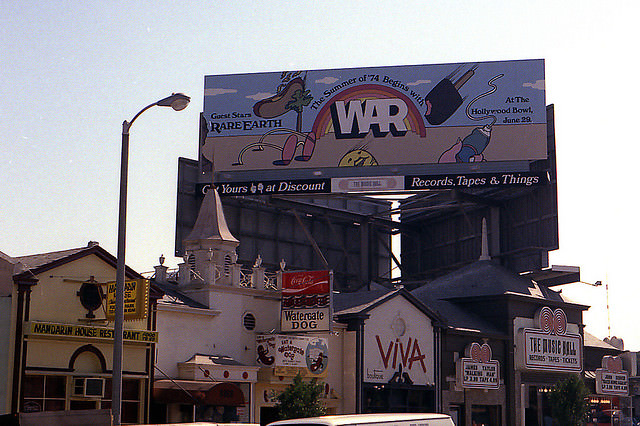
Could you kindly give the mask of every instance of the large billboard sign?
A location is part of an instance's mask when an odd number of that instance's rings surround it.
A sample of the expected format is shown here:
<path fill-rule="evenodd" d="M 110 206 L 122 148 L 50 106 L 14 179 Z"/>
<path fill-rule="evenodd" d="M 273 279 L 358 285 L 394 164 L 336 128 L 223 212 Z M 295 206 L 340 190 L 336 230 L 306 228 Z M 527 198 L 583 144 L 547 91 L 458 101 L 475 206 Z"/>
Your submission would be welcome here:
<path fill-rule="evenodd" d="M 205 76 L 204 101 L 205 136 L 200 149 L 201 161 L 211 162 L 220 195 L 230 195 L 420 189 L 483 186 L 530 185 L 544 182 L 542 175 L 528 171 L 528 162 L 547 158 L 544 60 L 510 61 L 302 71 L 292 72 Z M 485 173 L 480 179 L 471 177 L 474 173 Z"/>

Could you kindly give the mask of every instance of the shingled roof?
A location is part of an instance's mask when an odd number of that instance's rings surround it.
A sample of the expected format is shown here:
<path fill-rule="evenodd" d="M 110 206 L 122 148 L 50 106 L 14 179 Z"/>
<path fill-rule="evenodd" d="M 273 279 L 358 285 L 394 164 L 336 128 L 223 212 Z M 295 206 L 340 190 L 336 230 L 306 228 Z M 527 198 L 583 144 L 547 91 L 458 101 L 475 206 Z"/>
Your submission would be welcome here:
<path fill-rule="evenodd" d="M 115 268 L 118 260 L 96 242 L 90 241 L 87 246 L 58 251 L 49 252 L 24 256 L 12 257 L 15 264 L 14 279 L 19 279 L 22 277 L 32 277 L 59 266 L 89 255 L 95 255 L 114 267 Z M 126 267 L 126 276 L 133 278 L 142 278 L 144 277 L 129 267 Z"/>
<path fill-rule="evenodd" d="M 422 295 L 427 295 L 433 299 L 450 300 L 448 299 L 492 296 L 514 294 L 554 301 L 565 302 L 560 293 L 543 286 L 539 286 L 533 281 L 512 272 L 490 260 L 479 260 L 444 276 L 438 278 L 412 291 L 412 294 L 420 299 Z"/>

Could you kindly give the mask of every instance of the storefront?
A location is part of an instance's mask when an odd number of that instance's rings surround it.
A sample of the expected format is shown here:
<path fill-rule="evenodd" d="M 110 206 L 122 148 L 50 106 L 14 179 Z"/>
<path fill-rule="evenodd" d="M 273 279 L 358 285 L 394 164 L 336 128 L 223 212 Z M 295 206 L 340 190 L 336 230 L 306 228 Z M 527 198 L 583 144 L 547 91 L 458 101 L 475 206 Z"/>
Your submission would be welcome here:
<path fill-rule="evenodd" d="M 483 254 L 478 261 L 436 279 L 412 291 L 412 295 L 443 316 L 441 360 L 442 411 L 450 414 L 462 425 L 471 426 L 474 422 L 479 425 L 543 424 L 545 415 L 551 414 L 545 393 L 557 382 L 572 372 L 580 374 L 583 368 L 582 311 L 588 307 L 568 302 L 559 293 L 540 283 L 510 271 L 490 259 L 483 247 Z"/>
<path fill-rule="evenodd" d="M 467 343 L 463 355 L 455 361 L 455 382 L 450 383 L 450 388 L 442 393 L 446 412 L 451 415 L 457 425 L 464 425 L 467 419 L 471 419 L 471 424 L 478 425 L 495 426 L 504 424 L 505 408 L 505 391 L 503 375 L 503 363 L 494 357 L 492 346 L 485 337 L 484 341 L 474 341 Z M 493 347 L 501 347 L 499 343 L 492 341 Z"/>
<path fill-rule="evenodd" d="M 177 422 L 197 422 L 204 421 L 220 423 L 249 423 L 249 402 L 251 398 L 252 389 L 257 379 L 257 367 L 243 365 L 228 357 L 214 356 L 195 354 L 191 359 L 178 365 L 179 374 L 178 378 L 167 378 L 154 380 L 153 400 L 155 409 L 165 411 L 164 421 Z"/>
<path fill-rule="evenodd" d="M 566 311 L 561 308 L 552 309 L 546 305 L 537 310 L 533 318 L 517 317 L 513 320 L 515 348 L 515 370 L 516 387 L 520 387 L 520 400 L 515 402 L 519 408 L 520 418 L 524 418 L 527 423 L 538 424 L 543 423 L 552 415 L 548 394 L 552 387 L 558 382 L 564 379 L 570 374 L 582 374 L 583 369 L 584 351 L 583 338 L 580 330 L 581 322 L 574 322 L 568 319 Z"/>
<path fill-rule="evenodd" d="M 111 408 L 113 336 L 113 302 L 116 259 L 95 243 L 91 243 L 86 247 L 51 253 L 15 258 L 15 272 L 13 276 L 15 305 L 10 330 L 6 330 L 14 339 L 11 357 L 11 412 L 25 413 L 70 410 L 102 410 Z M 150 394 L 150 372 L 158 336 L 154 329 L 154 318 L 149 305 L 154 303 L 158 295 L 149 292 L 148 282 L 129 268 L 126 275 L 125 316 L 123 343 L 122 423 L 138 423 L 146 421 Z"/>
<path fill-rule="evenodd" d="M 254 408 L 260 423 L 264 425 L 277 419 L 277 396 L 288 386 L 293 383 L 293 378 L 299 373 L 304 380 L 314 380 L 323 388 L 320 397 L 321 402 L 326 408 L 327 414 L 342 414 L 343 395 L 341 395 L 341 384 L 349 375 L 353 376 L 353 368 L 342 363 L 342 354 L 344 331 L 344 326 L 336 325 L 330 333 L 318 333 L 303 335 L 265 334 L 257 336 L 256 341 L 257 363 L 260 367 L 259 378 L 255 391 Z"/>
<path fill-rule="evenodd" d="M 414 298 L 405 290 L 401 288 L 392 291 L 351 293 L 334 296 L 337 320 L 348 325 L 347 330 L 354 331 L 355 366 L 356 370 L 354 411 L 363 413 L 386 412 L 436 412 L 439 393 L 437 383 L 439 360 L 438 316 Z"/>
<path fill-rule="evenodd" d="M 314 273 L 286 271 L 284 261 L 277 273 L 265 271 L 259 255 L 250 271 L 237 264 L 236 248 L 240 242 L 229 232 L 217 191 L 208 191 L 194 227 L 184 244 L 188 254 L 175 275 L 168 275 L 166 266 L 157 266 L 154 281 L 166 294 L 158 303 L 157 329 L 160 334 L 153 386 L 154 408 L 151 420 L 156 423 L 195 421 L 216 421 L 221 417 L 232 422 L 265 424 L 275 418 L 276 396 L 290 384 L 298 372 L 306 378 L 316 378 L 324 387 L 323 401 L 331 413 L 344 413 L 343 382 L 353 376 L 353 367 L 343 358 L 345 327 L 331 322 L 329 271 Z M 284 295 L 287 285 L 282 282 L 296 278 L 296 291 Z M 311 291 L 297 291 L 308 286 L 315 289 L 322 288 L 322 296 Z M 317 277 L 323 285 L 314 286 Z"/>
<path fill-rule="evenodd" d="M 632 416 L 632 401 L 630 395 L 630 390 L 629 373 L 623 367 L 623 358 L 620 356 L 615 356 L 607 355 L 602 358 L 601 367 L 592 372 L 588 372 L 588 386 L 595 385 L 595 389 L 589 389 L 593 392 L 589 397 L 588 426 L 615 425 L 630 424 Z"/>

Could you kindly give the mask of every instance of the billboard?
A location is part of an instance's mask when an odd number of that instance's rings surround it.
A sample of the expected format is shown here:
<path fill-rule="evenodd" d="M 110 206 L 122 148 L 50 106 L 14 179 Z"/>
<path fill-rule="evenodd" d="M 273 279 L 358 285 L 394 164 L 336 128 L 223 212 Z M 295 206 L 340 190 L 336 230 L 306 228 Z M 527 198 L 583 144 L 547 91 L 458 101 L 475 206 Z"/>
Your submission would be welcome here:
<path fill-rule="evenodd" d="M 544 60 L 508 61 L 323 70 L 204 76 L 204 134 L 200 148 L 201 161 L 210 162 L 220 195 L 277 194 L 412 190 L 452 188 L 460 186 L 527 186 L 545 182 L 541 175 L 528 170 L 528 162 L 547 158 Z M 476 173 L 485 173 L 481 178 L 469 177 Z"/>
<path fill-rule="evenodd" d="M 601 395 L 624 396 L 629 396 L 629 375 L 627 371 L 623 370 L 623 362 L 621 357 L 608 355 L 603 357 L 602 362 L 602 368 L 596 369 L 596 393 Z"/>

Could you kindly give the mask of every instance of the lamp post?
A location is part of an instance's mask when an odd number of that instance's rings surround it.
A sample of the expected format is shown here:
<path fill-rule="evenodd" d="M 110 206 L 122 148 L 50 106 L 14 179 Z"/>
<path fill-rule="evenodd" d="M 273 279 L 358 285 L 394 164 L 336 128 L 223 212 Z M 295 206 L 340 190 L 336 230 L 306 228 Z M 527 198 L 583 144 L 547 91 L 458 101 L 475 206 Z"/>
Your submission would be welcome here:
<path fill-rule="evenodd" d="M 112 409 L 114 425 L 121 425 L 122 387 L 123 327 L 124 317 L 124 298 L 125 264 L 126 222 L 128 165 L 129 137 L 129 130 L 134 121 L 144 112 L 154 106 L 162 106 L 171 107 L 177 111 L 185 109 L 191 98 L 181 93 L 175 93 L 147 106 L 138 112 L 130 122 L 124 121 L 122 127 L 121 171 L 120 180 L 119 211 L 117 255 L 116 288 L 115 307 L 112 388 Z"/>

